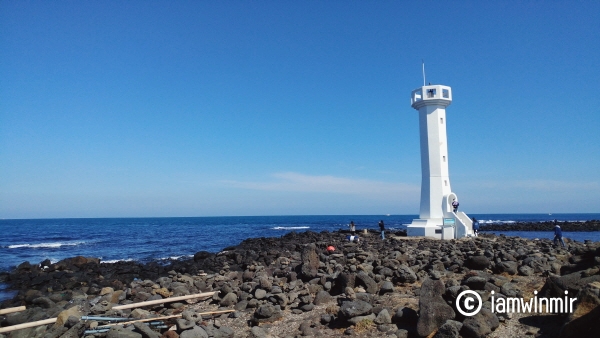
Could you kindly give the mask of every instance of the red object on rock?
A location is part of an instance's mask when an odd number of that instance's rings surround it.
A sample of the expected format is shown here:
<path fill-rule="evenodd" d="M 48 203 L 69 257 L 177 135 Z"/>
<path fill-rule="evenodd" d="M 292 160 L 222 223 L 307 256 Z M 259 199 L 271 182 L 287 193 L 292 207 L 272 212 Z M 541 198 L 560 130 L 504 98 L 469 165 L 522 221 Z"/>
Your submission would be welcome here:
<path fill-rule="evenodd" d="M 335 251 L 335 248 L 332 246 L 328 246 L 327 249 L 327 251 L 331 252 Z"/>

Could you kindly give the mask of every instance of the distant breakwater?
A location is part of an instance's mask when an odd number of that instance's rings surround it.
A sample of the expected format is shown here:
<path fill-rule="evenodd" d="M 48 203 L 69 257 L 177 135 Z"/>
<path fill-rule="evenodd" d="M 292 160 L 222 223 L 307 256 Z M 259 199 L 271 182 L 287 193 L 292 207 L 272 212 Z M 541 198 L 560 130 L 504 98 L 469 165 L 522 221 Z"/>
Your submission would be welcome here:
<path fill-rule="evenodd" d="M 526 222 L 504 223 L 500 223 L 484 224 L 480 225 L 480 231 L 551 231 L 555 228 L 555 223 L 551 221 L 546 221 L 544 222 Z M 600 231 L 600 220 L 591 220 L 583 222 L 579 222 L 559 221 L 557 224 L 561 227 L 562 231 L 571 232 L 579 232 Z"/>

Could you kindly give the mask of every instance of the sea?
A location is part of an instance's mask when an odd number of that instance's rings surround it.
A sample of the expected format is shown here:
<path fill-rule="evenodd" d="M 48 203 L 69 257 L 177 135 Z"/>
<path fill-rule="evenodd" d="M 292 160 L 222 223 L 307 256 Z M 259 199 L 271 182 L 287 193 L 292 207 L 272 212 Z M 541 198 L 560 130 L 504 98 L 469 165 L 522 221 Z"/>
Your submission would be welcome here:
<path fill-rule="evenodd" d="M 354 221 L 357 229 L 378 229 L 378 221 L 383 220 L 388 230 L 403 230 L 418 215 L 323 215 L 319 216 L 257 216 L 209 217 L 129 218 L 5 219 L 0 220 L 0 272 L 10 271 L 23 262 L 38 264 L 47 259 L 54 263 L 65 258 L 80 256 L 100 258 L 102 262 L 135 261 L 145 262 L 156 261 L 167 263 L 172 260 L 192 257 L 198 251 L 218 252 L 229 246 L 235 245 L 247 238 L 278 237 L 293 231 L 299 232 L 308 231 L 318 232 L 348 229 L 349 221 Z M 480 224 L 526 222 L 560 221 L 581 222 L 600 219 L 600 213 L 574 214 L 468 214 L 480 220 Z M 495 231 L 494 233 L 533 239 L 554 237 L 551 232 Z M 563 236 L 578 241 L 591 240 L 600 242 L 600 231 L 594 232 L 563 232 Z M 6 286 L 0 283 L 0 302 L 15 295 Z"/>

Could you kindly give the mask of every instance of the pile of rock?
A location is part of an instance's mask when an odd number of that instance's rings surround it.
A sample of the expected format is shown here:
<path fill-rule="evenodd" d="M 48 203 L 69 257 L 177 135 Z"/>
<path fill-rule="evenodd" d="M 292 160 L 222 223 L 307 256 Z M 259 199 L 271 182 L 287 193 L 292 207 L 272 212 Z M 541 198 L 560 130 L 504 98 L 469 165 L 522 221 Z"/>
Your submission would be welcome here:
<path fill-rule="evenodd" d="M 42 326 L 8 333 L 6 337 L 80 337 L 96 324 L 76 320 L 85 315 L 138 319 L 181 314 L 181 318 L 170 323 L 174 330 L 158 333 L 141 324 L 128 328 L 116 327 L 105 333 L 94 333 L 87 336 L 130 337 L 196 337 L 337 336 L 341 335 L 395 337 L 421 336 L 452 337 L 484 337 L 511 318 L 492 313 L 489 299 L 492 290 L 496 297 L 522 297 L 528 292 L 528 284 L 535 279 L 548 279 L 541 293 L 552 296 L 568 290 L 571 295 L 582 295 L 574 314 L 566 318 L 564 337 L 580 334 L 578 323 L 589 323 L 598 310 L 597 304 L 600 275 L 600 243 L 571 243 L 568 251 L 553 246 L 550 240 L 530 240 L 500 236 L 483 235 L 477 238 L 446 241 L 388 236 L 384 241 L 375 234 L 363 236 L 361 243 L 346 242 L 344 233 L 289 233 L 281 238 L 250 239 L 216 254 L 199 251 L 192 259 L 172 262 L 169 266 L 128 262 L 107 265 L 94 258 L 77 257 L 52 264 L 43 261 L 40 265 L 24 263 L 2 279 L 20 291 L 14 299 L 3 303 L 2 307 L 26 305 L 29 310 L 0 317 L 2 327 L 58 316 L 64 318 L 52 327 Z M 205 306 L 190 305 L 185 302 L 165 303 L 141 310 L 117 310 L 120 305 L 187 295 L 218 290 Z M 473 290 L 483 298 L 482 310 L 476 316 L 464 317 L 456 309 L 456 298 L 464 290 Z M 217 315 L 217 321 L 212 322 L 200 314 L 208 306 L 213 311 L 229 309 L 236 311 Z M 335 252 L 327 252 L 327 246 L 335 246 Z"/>

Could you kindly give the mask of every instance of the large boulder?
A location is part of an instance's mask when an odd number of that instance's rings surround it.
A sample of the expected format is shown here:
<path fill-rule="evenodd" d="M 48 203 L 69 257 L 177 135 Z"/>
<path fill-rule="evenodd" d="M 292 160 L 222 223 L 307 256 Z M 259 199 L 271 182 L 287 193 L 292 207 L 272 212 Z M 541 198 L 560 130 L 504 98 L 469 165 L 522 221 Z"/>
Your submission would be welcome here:
<path fill-rule="evenodd" d="M 323 291 L 319 291 L 316 295 L 313 302 L 316 305 L 320 305 L 325 304 L 333 300 L 332 296 L 326 291 L 322 290 Z"/>
<path fill-rule="evenodd" d="M 475 290 L 484 290 L 488 279 L 484 277 L 478 276 L 472 276 L 463 281 L 463 284 L 468 286 L 470 289 Z"/>
<path fill-rule="evenodd" d="M 370 315 L 372 311 L 372 305 L 367 302 L 360 300 L 356 300 L 354 301 L 349 301 L 343 302 L 340 308 L 340 312 L 344 317 L 349 318 L 360 316 Z"/>
<path fill-rule="evenodd" d="M 283 314 L 279 306 L 274 306 L 270 304 L 264 304 L 257 308 L 254 314 L 253 321 L 258 324 L 259 323 L 266 323 L 275 321 L 283 317 Z"/>
<path fill-rule="evenodd" d="M 574 305 L 573 313 L 569 314 L 565 324 L 562 328 L 560 333 L 559 338 L 591 337 L 600 337 L 600 321 L 598 320 L 600 317 L 600 282 L 594 282 L 589 284 L 580 291 Z"/>
<path fill-rule="evenodd" d="M 209 338 L 209 337 L 206 331 L 202 328 L 198 326 L 195 326 L 191 329 L 183 331 L 180 335 L 180 338 Z"/>
<path fill-rule="evenodd" d="M 417 281 L 417 277 L 415 273 L 411 268 L 406 265 L 403 264 L 399 266 L 395 272 L 396 281 L 402 283 L 413 283 Z"/>
<path fill-rule="evenodd" d="M 468 317 L 464 320 L 462 328 L 460 332 L 464 337 L 475 338 L 482 338 L 496 329 L 499 325 L 499 321 L 496 315 L 486 308 L 482 308 L 476 315 Z"/>
<path fill-rule="evenodd" d="M 317 253 L 315 244 L 311 243 L 304 247 L 301 256 L 302 263 L 301 268 L 301 276 L 305 279 L 311 279 L 317 276 L 320 260 L 319 262 L 319 257 Z"/>
<path fill-rule="evenodd" d="M 530 267 L 533 269 L 534 273 L 543 273 L 552 269 L 546 257 L 528 257 L 523 260 L 522 264 Z"/>
<path fill-rule="evenodd" d="M 194 261 L 199 262 L 197 261 L 201 261 L 214 255 L 214 254 L 211 253 L 206 251 L 200 251 L 194 254 Z"/>
<path fill-rule="evenodd" d="M 378 286 L 374 279 L 369 276 L 366 272 L 362 271 L 360 271 L 356 276 L 356 280 L 360 282 L 360 284 L 364 285 L 367 293 L 374 294 L 376 294 L 378 290 Z"/>
<path fill-rule="evenodd" d="M 378 313 L 376 319 L 373 321 L 377 324 L 391 324 L 392 322 L 391 316 L 387 310 L 388 309 L 383 309 Z"/>
<path fill-rule="evenodd" d="M 490 260 L 485 256 L 479 255 L 481 256 L 473 256 L 469 257 L 465 263 L 466 267 L 470 269 L 477 270 L 483 270 L 489 267 L 490 263 Z"/>
<path fill-rule="evenodd" d="M 384 281 L 381 286 L 380 290 L 380 294 L 393 293 L 394 291 L 394 286 L 392 282 L 388 281 Z"/>
<path fill-rule="evenodd" d="M 595 275 L 587 277 L 582 277 L 582 272 L 576 272 L 562 276 L 557 276 L 553 275 L 546 279 L 546 283 L 542 289 L 543 296 L 548 297 L 564 297 L 564 290 L 568 290 L 570 295 L 576 296 L 580 289 L 591 283 L 600 281 L 600 275 Z"/>
<path fill-rule="evenodd" d="M 455 319 L 455 313 L 451 306 L 446 303 L 442 296 L 445 291 L 444 283 L 440 280 L 425 279 L 421 287 L 419 297 L 419 318 L 417 324 L 417 332 L 419 336 L 426 337 L 436 330 L 449 319 Z"/>
<path fill-rule="evenodd" d="M 518 263 L 513 261 L 505 261 L 498 263 L 495 265 L 495 269 L 497 273 L 506 273 L 512 275 L 513 275 L 517 274 L 518 270 Z"/>
<path fill-rule="evenodd" d="M 220 302 L 220 305 L 226 307 L 231 306 L 237 304 L 237 296 L 235 293 L 231 292 L 230 292 L 226 294 Z"/>
<path fill-rule="evenodd" d="M 459 333 L 463 325 L 461 322 L 456 321 L 452 320 L 448 320 L 440 327 L 436 333 L 433 338 L 457 338 L 460 336 Z"/>

